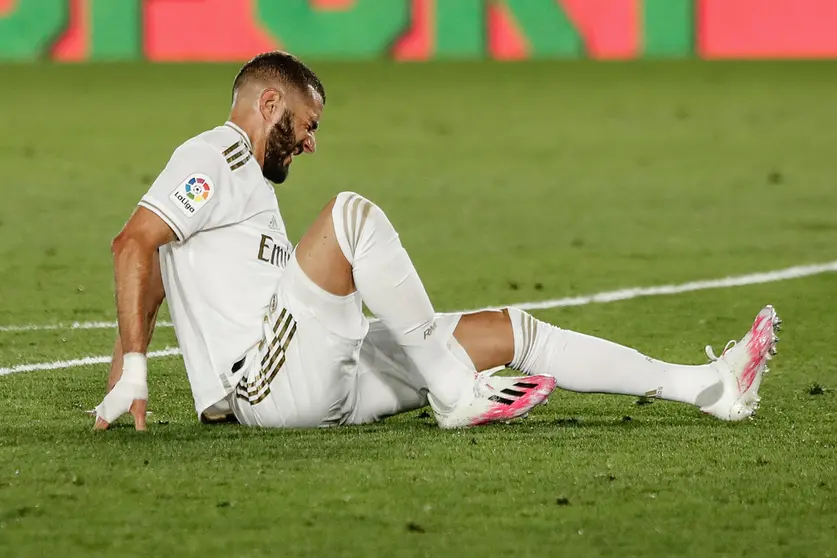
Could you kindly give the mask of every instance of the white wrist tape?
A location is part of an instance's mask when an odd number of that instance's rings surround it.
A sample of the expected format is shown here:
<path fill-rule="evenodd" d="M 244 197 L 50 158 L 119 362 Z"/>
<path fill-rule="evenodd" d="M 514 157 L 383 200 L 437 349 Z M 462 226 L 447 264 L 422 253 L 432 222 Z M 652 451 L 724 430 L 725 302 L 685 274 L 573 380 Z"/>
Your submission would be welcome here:
<path fill-rule="evenodd" d="M 128 353 L 123 356 L 123 372 L 120 379 L 96 409 L 97 415 L 105 421 L 110 423 L 129 411 L 134 399 L 148 400 L 147 377 L 147 360 L 145 354 L 135 353 Z"/>
<path fill-rule="evenodd" d="M 147 358 L 145 354 L 139 353 L 128 353 L 123 356 L 123 372 L 120 381 L 125 381 L 132 384 L 147 386 Z"/>

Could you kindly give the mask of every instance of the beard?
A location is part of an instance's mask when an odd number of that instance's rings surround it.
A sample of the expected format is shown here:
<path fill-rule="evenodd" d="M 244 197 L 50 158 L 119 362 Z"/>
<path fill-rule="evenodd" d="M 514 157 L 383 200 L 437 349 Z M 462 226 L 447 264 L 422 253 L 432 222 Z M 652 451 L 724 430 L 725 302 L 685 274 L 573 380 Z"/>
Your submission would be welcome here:
<path fill-rule="evenodd" d="M 299 151 L 300 143 L 296 139 L 292 116 L 290 110 L 285 110 L 279 121 L 270 130 L 266 143 L 264 162 L 262 171 L 265 178 L 276 184 L 281 184 L 286 180 L 289 173 L 289 161 L 286 165 L 286 160 L 290 161 L 290 157 Z"/>

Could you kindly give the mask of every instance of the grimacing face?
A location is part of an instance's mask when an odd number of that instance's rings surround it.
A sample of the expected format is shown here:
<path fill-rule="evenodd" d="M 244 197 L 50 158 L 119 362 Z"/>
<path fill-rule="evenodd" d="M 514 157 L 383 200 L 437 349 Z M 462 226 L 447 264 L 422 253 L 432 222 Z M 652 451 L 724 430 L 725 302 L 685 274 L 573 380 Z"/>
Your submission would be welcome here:
<path fill-rule="evenodd" d="M 307 97 L 304 102 L 293 102 L 286 106 L 283 113 L 269 131 L 267 135 L 263 168 L 263 174 L 265 178 L 276 184 L 281 184 L 286 180 L 289 173 L 289 169 L 294 157 L 306 153 L 313 153 L 316 149 L 315 133 L 318 127 L 318 122 L 323 110 L 322 101 L 317 97 Z"/>
<path fill-rule="evenodd" d="M 281 184 L 286 180 L 293 155 L 300 151 L 301 142 L 297 141 L 293 123 L 293 118 L 290 110 L 286 108 L 284 113 L 269 131 L 266 143 L 263 170 L 263 176 L 272 183 Z"/>

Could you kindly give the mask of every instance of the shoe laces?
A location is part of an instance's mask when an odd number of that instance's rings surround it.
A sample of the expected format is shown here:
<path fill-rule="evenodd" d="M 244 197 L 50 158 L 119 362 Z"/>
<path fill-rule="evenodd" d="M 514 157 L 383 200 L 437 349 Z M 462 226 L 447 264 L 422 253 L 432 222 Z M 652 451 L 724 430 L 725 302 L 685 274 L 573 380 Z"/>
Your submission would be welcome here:
<path fill-rule="evenodd" d="M 730 340 L 726 345 L 720 356 L 716 356 L 713 349 L 711 345 L 707 345 L 705 348 L 705 352 L 710 361 L 715 362 L 721 359 L 726 353 L 730 349 L 735 346 L 737 342 L 734 340 Z"/>

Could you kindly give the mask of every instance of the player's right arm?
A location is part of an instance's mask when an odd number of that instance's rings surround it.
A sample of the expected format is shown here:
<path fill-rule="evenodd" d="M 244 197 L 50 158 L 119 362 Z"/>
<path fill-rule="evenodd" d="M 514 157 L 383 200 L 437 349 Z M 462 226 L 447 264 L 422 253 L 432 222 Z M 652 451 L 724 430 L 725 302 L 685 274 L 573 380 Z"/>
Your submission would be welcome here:
<path fill-rule="evenodd" d="M 154 333 L 159 310 L 165 298 L 165 290 L 163 285 L 158 253 L 153 259 L 152 278 L 149 286 L 150 290 L 146 299 L 144 306 L 146 310 L 145 321 L 145 326 L 147 330 L 147 341 L 149 345 Z M 123 352 L 121 340 L 119 333 L 117 333 L 112 356 L 110 370 L 108 377 L 106 393 L 110 391 L 121 377 L 122 373 L 123 359 Z"/>
<path fill-rule="evenodd" d="M 127 411 L 133 415 L 137 430 L 144 430 L 148 392 L 146 354 L 150 337 L 149 316 L 155 315 L 160 303 L 154 308 L 154 293 L 159 287 L 154 281 L 158 247 L 176 240 L 176 236 L 171 227 L 151 210 L 140 206 L 135 211 L 122 230 L 112 242 L 119 338 L 122 354 L 122 375 L 96 410 L 97 414 L 95 429 L 107 429 L 110 423 Z"/>
<path fill-rule="evenodd" d="M 156 278 L 154 272 L 158 248 L 177 239 L 174 231 L 158 216 L 147 208 L 140 206 L 135 211 L 123 229 L 112 243 L 117 312 L 123 354 L 145 353 L 149 339 L 147 316 L 157 309 L 145 307 L 153 300 L 152 291 L 160 287 L 152 282 Z"/>
<path fill-rule="evenodd" d="M 193 140 L 177 149 L 163 171 L 151 187 L 112 244 L 119 339 L 123 356 L 121 376 L 97 408 L 95 428 L 104 430 L 118 417 L 130 410 L 138 430 L 144 429 L 148 394 L 146 353 L 150 339 L 149 316 L 154 316 L 162 300 L 155 301 L 154 290 L 162 286 L 155 274 L 159 247 L 175 241 L 183 242 L 199 231 L 222 223 L 225 213 L 219 205 L 224 196 L 217 193 L 225 163 L 219 151 L 204 143 Z"/>

